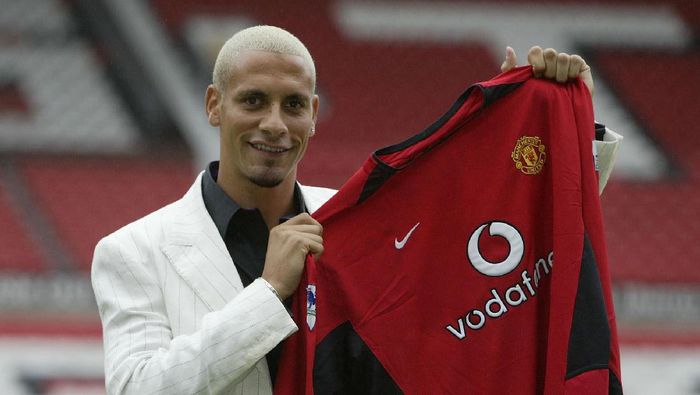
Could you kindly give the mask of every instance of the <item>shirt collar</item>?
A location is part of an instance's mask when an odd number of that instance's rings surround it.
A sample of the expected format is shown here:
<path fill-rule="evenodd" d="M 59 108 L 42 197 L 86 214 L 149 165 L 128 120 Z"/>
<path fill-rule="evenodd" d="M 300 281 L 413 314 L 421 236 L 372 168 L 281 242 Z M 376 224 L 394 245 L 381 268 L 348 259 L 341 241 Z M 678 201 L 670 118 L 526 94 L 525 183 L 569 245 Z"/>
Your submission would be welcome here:
<path fill-rule="evenodd" d="M 294 211 L 293 215 L 284 216 L 280 219 L 280 223 L 285 221 L 296 215 L 301 213 L 308 212 L 305 204 L 299 183 L 295 181 L 294 192 Z"/>
<path fill-rule="evenodd" d="M 217 183 L 219 167 L 219 161 L 212 161 L 206 168 L 202 178 L 202 193 L 205 206 L 208 212 L 215 224 L 220 235 L 224 238 L 231 219 L 241 207 L 235 201 L 229 197 Z M 280 223 L 285 221 L 296 215 L 307 211 L 299 184 L 295 182 L 294 195 L 294 214 L 280 218 Z"/>
<path fill-rule="evenodd" d="M 223 238 L 225 234 L 230 220 L 233 216 L 241 207 L 226 194 L 216 181 L 218 177 L 219 161 L 213 161 L 207 167 L 202 178 L 202 193 L 205 206 L 209 214 L 213 220 L 220 234 Z"/>

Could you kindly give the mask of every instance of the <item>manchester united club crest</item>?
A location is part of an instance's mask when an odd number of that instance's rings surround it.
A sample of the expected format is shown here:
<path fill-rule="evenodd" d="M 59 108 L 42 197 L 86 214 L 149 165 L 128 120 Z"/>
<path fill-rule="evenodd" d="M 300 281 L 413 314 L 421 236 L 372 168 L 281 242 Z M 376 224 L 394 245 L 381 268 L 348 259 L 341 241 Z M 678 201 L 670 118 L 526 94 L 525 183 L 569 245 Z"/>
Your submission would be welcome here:
<path fill-rule="evenodd" d="M 306 297 L 307 319 L 307 323 L 309 330 L 313 330 L 316 322 L 316 286 L 310 283 L 306 288 Z"/>
<path fill-rule="evenodd" d="M 517 142 L 511 156 L 515 164 L 516 169 L 521 170 L 524 174 L 533 175 L 540 173 L 546 161 L 545 145 L 541 141 L 539 136 L 522 136 Z"/>

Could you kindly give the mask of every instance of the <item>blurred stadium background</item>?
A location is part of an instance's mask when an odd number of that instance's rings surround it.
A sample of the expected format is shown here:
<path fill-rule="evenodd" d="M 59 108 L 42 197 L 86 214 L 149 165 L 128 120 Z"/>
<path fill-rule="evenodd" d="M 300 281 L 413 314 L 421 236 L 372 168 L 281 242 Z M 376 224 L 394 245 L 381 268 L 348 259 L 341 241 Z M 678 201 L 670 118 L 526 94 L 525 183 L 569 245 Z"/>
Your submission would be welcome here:
<path fill-rule="evenodd" d="M 274 24 L 289 29 L 307 44 L 316 61 L 322 108 L 317 131 L 301 168 L 301 180 L 307 184 L 339 187 L 372 150 L 407 138 L 438 118 L 468 84 L 497 75 L 506 45 L 513 45 L 523 61 L 529 45 L 538 44 L 584 55 L 594 69 L 596 118 L 625 135 L 617 167 L 602 199 L 623 353 L 623 380 L 627 394 L 700 394 L 700 68 L 700 2 L 696 0 L 496 1 L 442 1 L 62 0 L 0 0 L 0 394 L 103 394 L 101 331 L 89 279 L 93 247 L 102 236 L 182 195 L 204 163 L 218 157 L 218 136 L 204 118 L 203 95 L 218 48 L 234 32 L 251 24 Z"/>

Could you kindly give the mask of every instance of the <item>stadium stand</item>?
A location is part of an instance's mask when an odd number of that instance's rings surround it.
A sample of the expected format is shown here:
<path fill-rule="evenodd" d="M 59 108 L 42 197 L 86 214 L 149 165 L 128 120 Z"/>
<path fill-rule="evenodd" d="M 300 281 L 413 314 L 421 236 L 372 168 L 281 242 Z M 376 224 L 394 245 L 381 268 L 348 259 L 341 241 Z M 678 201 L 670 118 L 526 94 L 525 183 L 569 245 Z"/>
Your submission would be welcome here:
<path fill-rule="evenodd" d="M 700 266 L 696 265 L 700 253 L 700 146 L 698 135 L 697 115 L 693 109 L 697 105 L 700 80 L 696 71 L 700 65 L 700 55 L 694 54 L 665 53 L 661 55 L 635 52 L 621 52 L 599 51 L 596 56 L 601 73 L 611 82 L 654 139 L 676 164 L 676 172 L 666 180 L 656 183 L 632 183 L 621 181 L 612 184 L 603 201 L 605 209 L 610 260 L 614 263 L 613 276 L 618 281 L 641 281 L 655 283 L 700 283 Z"/>
<path fill-rule="evenodd" d="M 27 104 L 31 113 L 19 117 L 6 115 L 0 118 L 0 149 L 17 151 L 116 152 L 133 149 L 138 140 L 133 119 L 119 100 L 109 82 L 105 77 L 104 68 L 94 48 L 78 34 L 76 24 L 68 8 L 59 0 L 31 0 L 27 1 L 1 0 L 0 7 L 3 11 L 0 17 L 0 86 L 4 86 L 9 100 L 16 105 Z"/>
<path fill-rule="evenodd" d="M 51 0 L 27 0 L 23 1 L 7 0 L 1 0 L 0 5 L 3 11 L 0 15 L 0 31 L 3 35 L 12 36 L 16 38 L 20 36 L 37 38 L 60 37 L 72 29 L 71 17 L 64 7 L 61 1 Z"/>
<path fill-rule="evenodd" d="M 7 190 L 7 186 L 0 182 L 0 227 L 3 235 L 0 239 L 0 275 L 14 274 L 18 272 L 29 273 L 37 273 L 45 270 L 45 265 L 41 256 L 38 252 L 39 248 L 34 242 L 24 226 L 19 212 L 8 197 Z"/>
<path fill-rule="evenodd" d="M 29 157 L 19 161 L 20 173 L 26 180 L 29 189 L 36 198 L 38 207 L 45 215 L 74 259 L 75 270 L 89 272 L 94 247 L 99 239 L 125 224 L 173 201 L 184 193 L 192 181 L 193 175 L 189 159 L 167 158 L 91 157 L 77 157 L 58 156 L 54 157 Z"/>
<path fill-rule="evenodd" d="M 28 116 L 29 106 L 25 99 L 19 90 L 16 84 L 10 81 L 0 81 L 0 112 L 5 116 L 11 114 L 22 117 Z"/>
<path fill-rule="evenodd" d="M 86 37 L 75 14 L 75 3 L 55 0 L 0 0 L 0 31 L 0 154 L 22 165 L 5 170 L 28 187 L 29 195 L 25 204 L 49 230 L 32 228 L 32 222 L 12 217 L 7 203 L 2 206 L 4 228 L 11 237 L 3 237 L 0 242 L 7 245 L 0 255 L 4 267 L 27 271 L 66 271 L 88 272 L 94 246 L 98 239 L 125 223 L 124 218 L 134 219 L 176 198 L 182 191 L 182 184 L 174 180 L 191 178 L 190 158 L 186 155 L 179 159 L 145 161 L 119 157 L 125 153 L 132 154 L 145 146 L 145 139 L 139 137 L 134 120 L 109 80 L 107 69 L 109 61 L 101 51 L 100 44 Z M 54 245 L 30 246 L 30 240 L 40 240 L 48 234 L 58 239 Z M 48 262 L 40 262 L 39 250 L 54 258 Z M 116 157 L 88 157 L 90 153 L 112 153 Z M 179 177 L 183 170 L 188 171 L 187 177 Z M 50 154 L 46 156 L 36 155 L 37 151 Z M 138 196 L 137 204 L 133 204 L 134 196 Z M 58 259 L 65 252 L 67 259 Z"/>

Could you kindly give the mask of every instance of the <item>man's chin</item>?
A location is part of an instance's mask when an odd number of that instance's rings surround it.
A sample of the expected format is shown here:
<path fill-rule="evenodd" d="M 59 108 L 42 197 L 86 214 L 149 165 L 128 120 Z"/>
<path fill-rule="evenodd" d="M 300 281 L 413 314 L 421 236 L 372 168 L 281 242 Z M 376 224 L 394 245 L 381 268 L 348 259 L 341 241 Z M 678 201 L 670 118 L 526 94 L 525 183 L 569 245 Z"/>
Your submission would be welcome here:
<path fill-rule="evenodd" d="M 282 183 L 284 179 L 283 177 L 263 176 L 257 177 L 250 177 L 249 180 L 254 184 L 260 187 L 267 188 L 273 188 L 278 186 Z"/>

